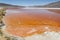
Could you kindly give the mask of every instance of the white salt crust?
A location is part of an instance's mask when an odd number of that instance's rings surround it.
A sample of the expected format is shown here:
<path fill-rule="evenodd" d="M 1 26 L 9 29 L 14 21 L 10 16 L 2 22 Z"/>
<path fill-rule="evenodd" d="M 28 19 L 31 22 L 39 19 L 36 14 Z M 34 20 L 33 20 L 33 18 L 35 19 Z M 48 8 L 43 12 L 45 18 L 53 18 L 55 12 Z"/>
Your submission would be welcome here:
<path fill-rule="evenodd" d="M 46 33 L 39 35 L 41 34 L 35 34 L 31 36 L 25 37 L 25 40 L 60 40 L 60 33 L 54 32 L 44 32 Z"/>
<path fill-rule="evenodd" d="M 60 32 L 56 32 L 52 31 L 52 32 L 47 31 L 42 34 L 35 34 L 31 36 L 23 37 L 25 38 L 17 36 L 16 36 L 6 32 L 4 27 L 3 30 L 5 34 L 5 35 L 10 36 L 18 37 L 17 38 L 17 40 L 60 40 Z"/>

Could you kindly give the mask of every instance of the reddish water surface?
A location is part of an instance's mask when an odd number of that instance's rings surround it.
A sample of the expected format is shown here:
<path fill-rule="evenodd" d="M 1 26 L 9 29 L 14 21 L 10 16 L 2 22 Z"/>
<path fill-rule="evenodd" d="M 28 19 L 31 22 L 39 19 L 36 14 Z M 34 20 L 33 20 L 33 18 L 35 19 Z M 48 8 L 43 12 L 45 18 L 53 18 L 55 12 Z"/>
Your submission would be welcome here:
<path fill-rule="evenodd" d="M 5 30 L 9 33 L 16 36 L 22 36 L 23 37 L 35 34 L 40 34 L 46 31 L 51 31 L 60 32 L 60 16 L 59 12 L 57 13 L 53 11 L 41 9 L 23 9 L 19 10 L 21 9 L 18 9 L 14 10 L 16 9 L 13 10 L 9 9 L 11 10 L 8 9 L 6 14 L 4 18 L 4 22 L 6 26 Z"/>

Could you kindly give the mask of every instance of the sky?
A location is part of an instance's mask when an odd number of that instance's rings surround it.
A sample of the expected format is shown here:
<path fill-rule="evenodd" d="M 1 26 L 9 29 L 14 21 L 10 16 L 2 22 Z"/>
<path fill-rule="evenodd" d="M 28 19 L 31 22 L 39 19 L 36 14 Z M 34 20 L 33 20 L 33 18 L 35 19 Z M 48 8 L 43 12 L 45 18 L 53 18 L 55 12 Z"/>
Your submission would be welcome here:
<path fill-rule="evenodd" d="M 45 5 L 50 3 L 60 1 L 58 0 L 0 0 L 0 3 L 5 3 L 10 4 L 17 5 L 21 6 L 19 5 L 23 6 L 27 6 L 38 5 Z"/>

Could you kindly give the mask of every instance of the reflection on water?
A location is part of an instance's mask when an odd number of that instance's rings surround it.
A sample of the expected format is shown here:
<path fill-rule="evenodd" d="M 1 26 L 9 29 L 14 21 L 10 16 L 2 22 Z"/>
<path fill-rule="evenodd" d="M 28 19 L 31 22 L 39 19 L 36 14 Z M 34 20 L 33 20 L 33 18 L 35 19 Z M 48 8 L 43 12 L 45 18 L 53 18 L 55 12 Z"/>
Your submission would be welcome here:
<path fill-rule="evenodd" d="M 34 13 L 33 12 L 45 13 L 53 13 L 49 11 L 44 9 L 18 9 L 14 10 L 16 9 L 10 10 L 12 9 L 7 9 L 6 11 L 6 15 L 7 14 L 11 13 L 9 14 L 13 13 L 17 13 L 26 12 Z"/>
<path fill-rule="evenodd" d="M 12 14 L 16 13 L 14 14 L 19 15 L 21 16 L 21 14 L 25 14 L 24 15 L 26 14 L 30 16 L 31 13 L 32 17 L 34 16 L 34 17 L 38 18 L 39 15 L 40 17 L 45 19 L 46 21 L 46 19 L 58 22 L 59 23 L 60 23 L 60 19 L 58 18 L 60 18 L 60 14 L 58 14 L 54 12 L 44 9 L 16 9 L 10 10 L 12 9 L 7 9 L 6 11 L 6 15 Z M 36 16 L 33 15 L 34 13 L 35 15 Z M 22 16 L 22 17 L 23 17 L 24 16 Z"/>

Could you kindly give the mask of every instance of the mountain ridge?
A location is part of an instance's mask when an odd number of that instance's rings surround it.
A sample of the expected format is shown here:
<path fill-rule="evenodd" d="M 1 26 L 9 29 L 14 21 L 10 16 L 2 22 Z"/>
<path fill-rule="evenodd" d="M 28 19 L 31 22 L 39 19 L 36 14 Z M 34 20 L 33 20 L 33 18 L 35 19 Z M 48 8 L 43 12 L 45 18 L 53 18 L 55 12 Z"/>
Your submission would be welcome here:
<path fill-rule="evenodd" d="M 28 7 L 37 8 L 60 8 L 60 1 L 56 2 L 55 2 L 44 5 L 43 6 L 39 5 L 28 6 Z M 12 4 L 0 3 L 0 7 L 19 7 L 24 8 L 25 6 L 13 5 Z"/>

